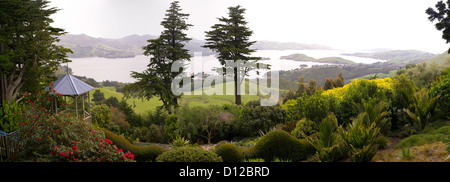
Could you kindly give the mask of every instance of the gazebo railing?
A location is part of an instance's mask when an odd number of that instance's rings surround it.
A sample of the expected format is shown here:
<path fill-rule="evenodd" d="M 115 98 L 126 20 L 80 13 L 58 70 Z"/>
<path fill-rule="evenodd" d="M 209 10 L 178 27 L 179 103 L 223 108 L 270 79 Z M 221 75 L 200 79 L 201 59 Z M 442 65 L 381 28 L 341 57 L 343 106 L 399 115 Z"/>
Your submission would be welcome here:
<path fill-rule="evenodd" d="M 12 133 L 7 133 L 3 131 L 0 130 L 0 162 L 9 161 L 13 155 L 14 154 L 19 151 L 19 143 L 17 140 L 17 132 L 19 131 L 10 132 Z"/>

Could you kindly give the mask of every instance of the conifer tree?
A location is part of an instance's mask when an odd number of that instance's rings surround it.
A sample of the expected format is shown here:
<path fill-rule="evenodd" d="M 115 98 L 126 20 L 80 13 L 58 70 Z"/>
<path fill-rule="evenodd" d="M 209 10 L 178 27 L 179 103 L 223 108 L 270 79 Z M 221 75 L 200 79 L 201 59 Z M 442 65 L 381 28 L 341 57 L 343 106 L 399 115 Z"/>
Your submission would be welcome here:
<path fill-rule="evenodd" d="M 138 81 L 125 87 L 123 91 L 126 97 L 133 97 L 149 99 L 157 95 L 164 105 L 159 108 L 164 108 L 171 113 L 173 108 L 179 107 L 178 100 L 182 95 L 175 95 L 172 91 L 172 81 L 179 73 L 171 71 L 172 64 L 176 61 L 190 61 L 191 56 L 184 47 L 187 42 L 191 40 L 184 32 L 193 25 L 186 23 L 189 14 L 180 13 L 182 10 L 179 5 L 179 1 L 173 1 L 166 12 L 165 17 L 161 23 L 164 28 L 159 37 L 160 38 L 148 40 L 149 44 L 144 47 L 144 55 L 151 56 L 147 69 L 142 73 L 132 72 L 131 76 L 137 79 Z"/>
<path fill-rule="evenodd" d="M 237 105 L 241 105 L 240 85 L 250 70 L 255 69 L 259 64 L 256 62 L 262 58 L 258 57 L 252 57 L 251 54 L 256 51 L 249 47 L 255 43 L 255 41 L 250 41 L 249 39 L 253 32 L 247 27 L 247 23 L 244 18 L 245 9 L 238 5 L 239 6 L 227 8 L 229 11 L 227 19 L 225 16 L 217 19 L 221 22 L 212 26 L 212 30 L 206 32 L 206 43 L 203 47 L 210 49 L 219 53 L 218 59 L 223 67 L 223 74 L 225 74 L 227 69 L 233 69 L 234 86 L 235 102 Z M 234 63 L 241 61 L 245 64 L 250 63 L 254 63 L 255 67 L 245 67 L 243 68 L 238 66 L 231 68 L 226 65 L 231 61 Z M 238 71 L 240 75 L 238 79 Z"/>

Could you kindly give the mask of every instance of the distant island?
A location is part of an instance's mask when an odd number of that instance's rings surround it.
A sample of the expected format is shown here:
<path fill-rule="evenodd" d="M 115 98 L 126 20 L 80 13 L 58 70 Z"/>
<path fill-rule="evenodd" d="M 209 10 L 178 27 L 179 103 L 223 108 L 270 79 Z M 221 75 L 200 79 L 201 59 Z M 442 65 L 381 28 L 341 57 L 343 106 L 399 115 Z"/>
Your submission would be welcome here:
<path fill-rule="evenodd" d="M 355 62 L 339 57 L 327 57 L 318 59 L 311 57 L 308 56 L 304 54 L 299 53 L 295 53 L 287 56 L 282 56 L 281 59 L 285 59 L 297 61 L 317 62 L 321 63 L 340 64 L 356 64 Z"/>
<path fill-rule="evenodd" d="M 72 50 L 74 54 L 69 54 L 69 57 L 74 58 L 94 57 L 113 58 L 128 58 L 143 54 L 142 48 L 148 44 L 147 40 L 157 38 L 157 36 L 149 35 L 137 35 L 135 34 L 118 39 L 100 38 L 96 38 L 83 34 L 74 35 L 76 34 L 66 34 L 61 36 L 58 45 L 61 45 Z M 258 41 L 250 48 L 258 50 L 330 50 L 333 48 L 321 45 L 288 42 L 262 41 Z M 205 41 L 194 38 L 186 44 L 185 48 L 188 49 L 190 54 L 194 56 L 194 52 L 201 52 L 203 56 L 214 55 L 216 53 L 206 48 L 200 47 L 205 44 Z"/>

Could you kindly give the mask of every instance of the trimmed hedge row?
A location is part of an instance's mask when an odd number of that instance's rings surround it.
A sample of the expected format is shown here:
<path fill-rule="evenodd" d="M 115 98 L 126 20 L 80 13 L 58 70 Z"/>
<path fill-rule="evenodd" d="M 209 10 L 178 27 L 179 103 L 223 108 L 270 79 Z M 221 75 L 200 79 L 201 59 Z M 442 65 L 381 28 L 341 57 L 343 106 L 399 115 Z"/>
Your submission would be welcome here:
<path fill-rule="evenodd" d="M 158 162 L 222 162 L 222 158 L 215 153 L 211 151 L 205 150 L 201 148 L 195 147 L 178 147 L 162 154 L 156 158 L 157 163 Z"/>
<path fill-rule="evenodd" d="M 139 162 L 156 161 L 156 158 L 163 153 L 167 151 L 166 149 L 160 146 L 155 145 L 139 146 L 134 145 L 121 136 L 111 132 L 111 131 L 101 128 L 101 129 L 105 134 L 106 138 L 110 139 L 118 148 L 122 148 L 125 151 L 131 151 L 135 156 L 135 160 Z"/>
<path fill-rule="evenodd" d="M 224 162 L 240 162 L 244 160 L 244 158 L 249 159 L 261 158 L 268 162 L 276 160 L 274 159 L 285 160 L 289 160 L 295 162 L 307 159 L 307 158 L 315 153 L 314 147 L 309 144 L 305 139 L 299 139 L 282 130 L 275 130 L 268 133 L 264 136 L 260 138 L 256 145 L 250 148 L 246 149 L 242 149 L 234 145 L 229 143 L 218 146 L 215 151 L 218 155 L 222 157 Z"/>

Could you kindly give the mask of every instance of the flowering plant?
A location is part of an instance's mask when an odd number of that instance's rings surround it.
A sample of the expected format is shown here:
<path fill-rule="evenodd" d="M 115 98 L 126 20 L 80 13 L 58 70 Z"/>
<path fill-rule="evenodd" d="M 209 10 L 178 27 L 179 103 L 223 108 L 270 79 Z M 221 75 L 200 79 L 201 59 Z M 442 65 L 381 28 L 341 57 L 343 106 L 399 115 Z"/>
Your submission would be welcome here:
<path fill-rule="evenodd" d="M 27 97 L 27 102 L 25 111 L 21 113 L 25 119 L 24 122 L 19 122 L 18 133 L 16 137 L 19 142 L 19 150 L 13 158 L 14 160 L 23 161 L 48 161 L 52 162 L 61 161 L 88 162 L 113 162 L 118 161 L 123 162 L 134 161 L 134 155 L 129 152 L 125 153 L 114 145 L 111 140 L 107 139 L 102 131 L 97 131 L 86 121 L 79 119 L 60 109 L 57 114 L 54 111 L 58 100 L 61 101 L 62 94 L 56 93 L 55 91 L 51 92 L 42 91 Z"/>

